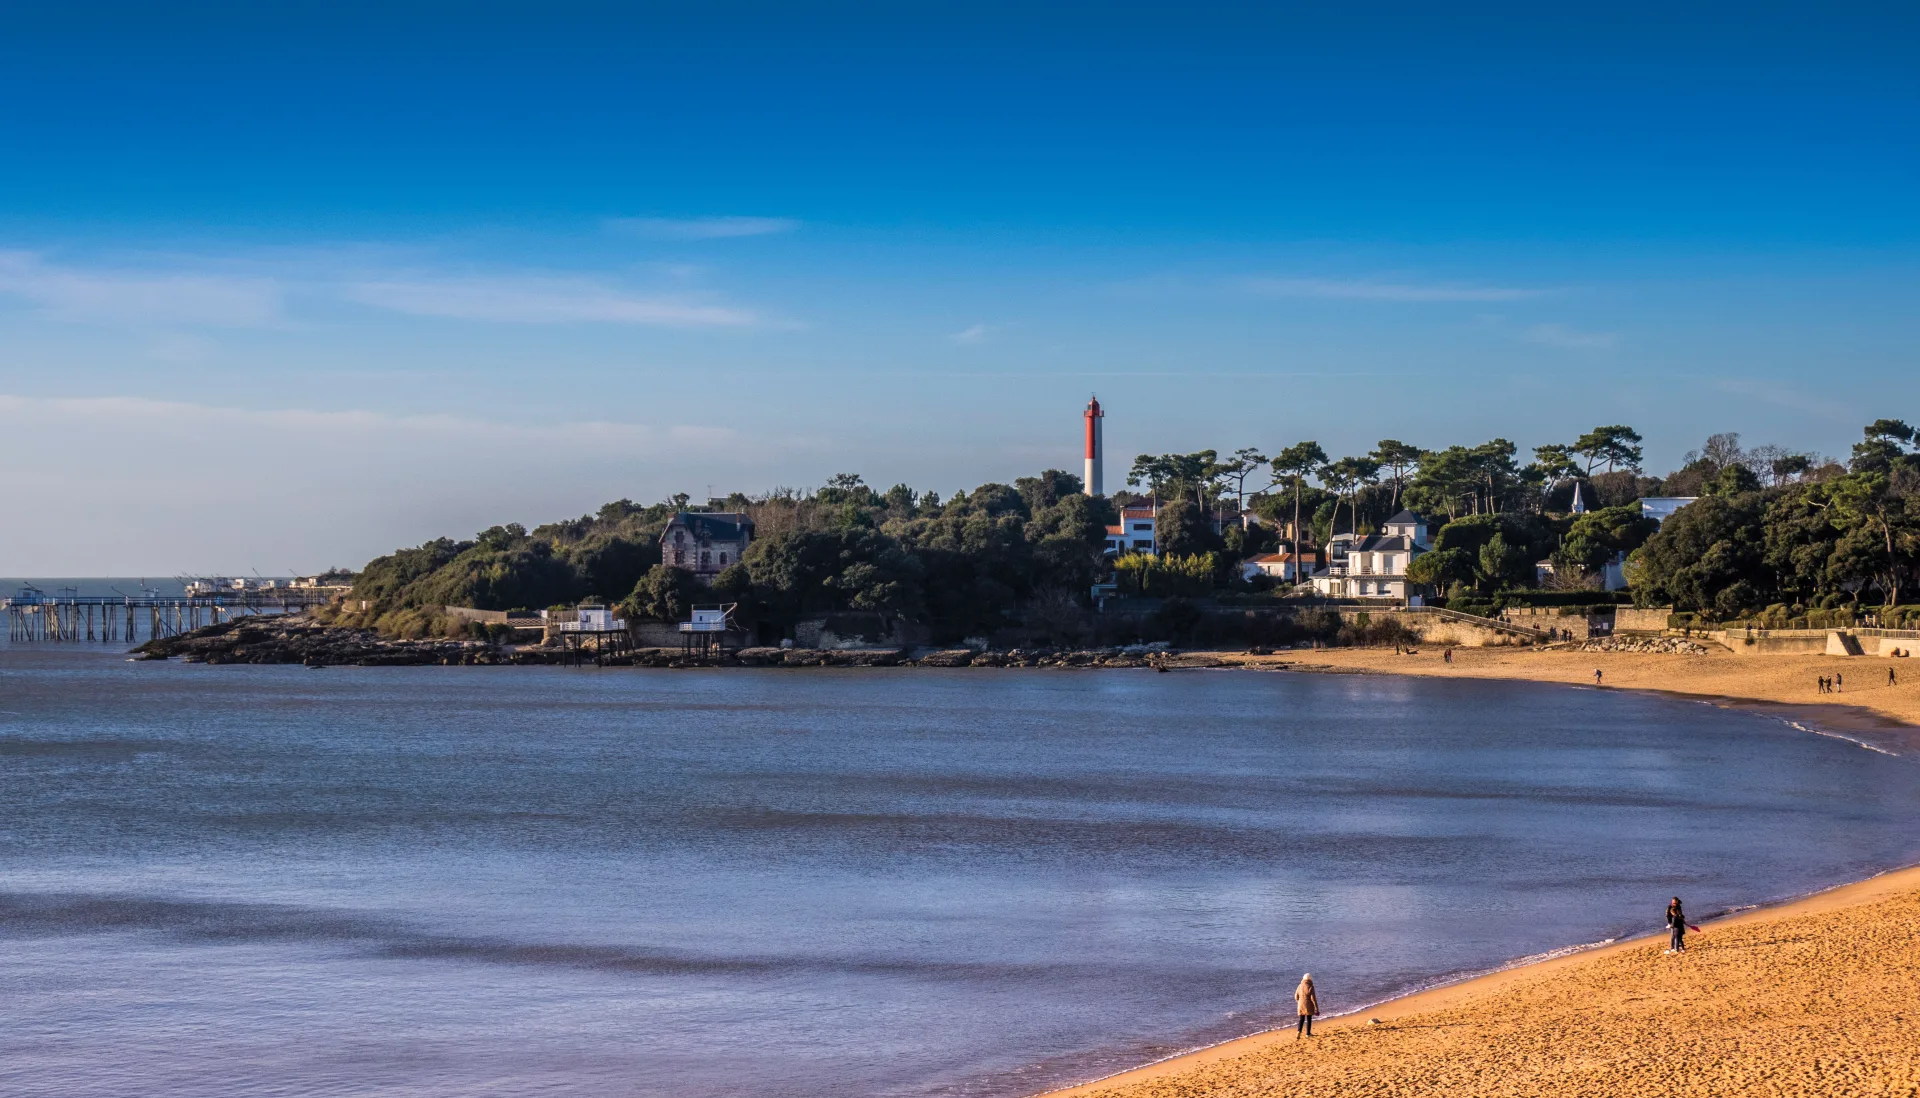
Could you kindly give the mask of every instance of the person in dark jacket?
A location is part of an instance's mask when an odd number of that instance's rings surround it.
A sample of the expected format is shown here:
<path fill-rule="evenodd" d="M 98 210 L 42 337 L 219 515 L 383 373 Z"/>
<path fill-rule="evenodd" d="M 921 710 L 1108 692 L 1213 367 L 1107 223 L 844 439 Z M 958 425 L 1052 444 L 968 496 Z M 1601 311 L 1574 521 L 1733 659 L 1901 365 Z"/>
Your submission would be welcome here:
<path fill-rule="evenodd" d="M 1686 948 L 1684 940 L 1687 928 L 1682 902 L 1676 895 L 1671 901 L 1665 914 L 1670 931 L 1670 946 L 1666 953 L 1684 952 Z"/>
<path fill-rule="evenodd" d="M 1312 1018 L 1319 1013 L 1316 990 L 1311 974 L 1307 973 L 1303 977 L 1295 992 L 1298 1020 L 1296 1031 L 1296 1041 L 1302 1036 L 1311 1037 Z"/>

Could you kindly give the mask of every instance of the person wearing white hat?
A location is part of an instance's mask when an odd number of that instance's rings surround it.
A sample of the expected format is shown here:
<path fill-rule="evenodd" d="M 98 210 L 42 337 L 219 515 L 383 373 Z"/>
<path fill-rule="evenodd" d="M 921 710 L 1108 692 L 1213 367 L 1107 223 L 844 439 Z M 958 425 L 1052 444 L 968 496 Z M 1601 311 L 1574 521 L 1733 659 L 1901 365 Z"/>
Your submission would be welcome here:
<path fill-rule="evenodd" d="M 1312 1018 L 1320 1012 L 1314 982 L 1310 973 L 1305 973 L 1295 992 L 1295 996 L 1298 1018 L 1296 1033 L 1296 1041 L 1302 1036 L 1312 1037 Z"/>

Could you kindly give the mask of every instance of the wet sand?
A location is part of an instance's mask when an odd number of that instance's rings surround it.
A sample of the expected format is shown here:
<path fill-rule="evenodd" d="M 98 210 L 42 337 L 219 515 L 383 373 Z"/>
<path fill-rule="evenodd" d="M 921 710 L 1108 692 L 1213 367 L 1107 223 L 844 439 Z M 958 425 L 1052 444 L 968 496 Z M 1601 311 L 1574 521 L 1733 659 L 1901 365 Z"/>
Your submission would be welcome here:
<path fill-rule="evenodd" d="M 1314 1039 L 1296 1042 L 1291 1030 L 1253 1036 L 1065 1091 L 1055 1098 L 1227 1098 L 1331 1096 L 1664 1096 L 1801 1095 L 1920 1095 L 1920 867 L 1705 924 L 1684 955 L 1665 955 L 1665 937 L 1636 939 L 1420 993 L 1321 1024 Z"/>

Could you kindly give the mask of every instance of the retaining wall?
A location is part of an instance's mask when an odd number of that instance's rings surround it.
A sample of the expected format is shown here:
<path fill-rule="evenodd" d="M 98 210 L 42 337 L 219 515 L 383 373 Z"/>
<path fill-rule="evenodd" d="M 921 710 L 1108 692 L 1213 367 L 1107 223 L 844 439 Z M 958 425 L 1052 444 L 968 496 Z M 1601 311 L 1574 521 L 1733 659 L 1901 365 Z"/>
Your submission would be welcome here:
<path fill-rule="evenodd" d="M 1638 608 L 1621 606 L 1614 612 L 1614 632 L 1665 632 L 1668 627 L 1668 618 L 1673 612 L 1672 607 Z"/>

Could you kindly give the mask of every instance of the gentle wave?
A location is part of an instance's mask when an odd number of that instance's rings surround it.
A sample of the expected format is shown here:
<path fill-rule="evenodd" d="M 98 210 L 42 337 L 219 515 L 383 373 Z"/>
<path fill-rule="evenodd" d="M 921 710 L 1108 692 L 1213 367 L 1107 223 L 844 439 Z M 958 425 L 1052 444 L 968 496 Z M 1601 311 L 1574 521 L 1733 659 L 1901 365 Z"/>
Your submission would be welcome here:
<path fill-rule="evenodd" d="M 45 936 L 138 932 L 162 935 L 176 941 L 211 945 L 298 942 L 346 947 L 363 956 L 401 960 L 450 960 L 518 966 L 545 966 L 646 975 L 839 975 L 904 976 L 941 981 L 975 981 L 996 984 L 1113 978 L 1113 965 L 1042 962 L 923 960 L 877 956 L 855 958 L 819 955 L 717 956 L 631 945 L 522 941 L 499 937 L 438 933 L 386 916 L 286 905 L 105 894 L 101 893 L 0 893 L 0 935 Z M 1258 973 L 1256 969 L 1171 967 L 1157 975 L 1133 965 L 1130 975 L 1199 985 L 1222 979 L 1243 979 Z"/>

